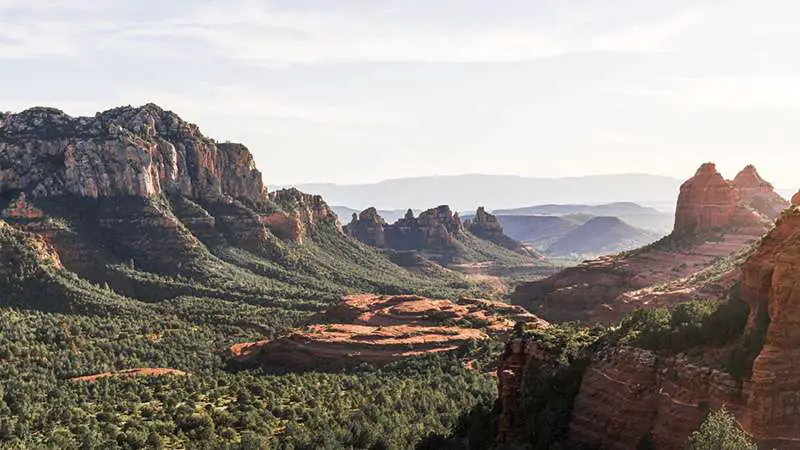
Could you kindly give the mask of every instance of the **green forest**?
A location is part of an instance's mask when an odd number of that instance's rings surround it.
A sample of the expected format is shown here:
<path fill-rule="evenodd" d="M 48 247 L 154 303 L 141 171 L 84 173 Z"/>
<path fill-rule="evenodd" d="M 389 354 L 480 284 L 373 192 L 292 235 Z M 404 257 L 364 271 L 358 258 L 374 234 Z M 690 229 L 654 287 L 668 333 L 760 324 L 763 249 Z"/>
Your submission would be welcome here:
<path fill-rule="evenodd" d="M 479 407 L 490 408 L 496 396 L 495 381 L 478 370 L 464 368 L 468 358 L 487 371 L 497 352 L 497 343 L 474 345 L 458 354 L 433 355 L 376 367 L 363 365 L 347 372 L 292 372 L 278 368 L 243 370 L 231 364 L 225 350 L 233 343 L 277 337 L 351 292 L 416 293 L 449 299 L 481 293 L 484 289 L 447 270 L 420 276 L 394 265 L 391 260 L 322 224 L 300 244 L 270 237 L 259 247 L 236 246 L 233 234 L 221 226 L 202 237 L 203 244 L 176 255 L 175 270 L 158 266 L 161 249 L 149 254 L 147 246 L 171 239 L 178 243 L 190 242 L 189 217 L 221 211 L 213 205 L 204 207 L 184 199 L 154 198 L 107 203 L 72 199 L 39 203 L 49 217 L 20 225 L 50 230 L 57 242 L 91 256 L 82 262 L 61 254 L 80 275 L 54 264 L 35 237 L 0 221 L 0 383 L 0 448 L 297 448 L 412 448 L 431 434 L 451 434 L 465 413 Z M 140 367 L 178 369 L 188 376 L 102 378 L 91 382 L 71 380 L 77 377 Z M 132 217 L 176 217 L 177 230 L 153 229 Z M 113 227 L 104 226 L 104 217 L 126 218 Z"/>

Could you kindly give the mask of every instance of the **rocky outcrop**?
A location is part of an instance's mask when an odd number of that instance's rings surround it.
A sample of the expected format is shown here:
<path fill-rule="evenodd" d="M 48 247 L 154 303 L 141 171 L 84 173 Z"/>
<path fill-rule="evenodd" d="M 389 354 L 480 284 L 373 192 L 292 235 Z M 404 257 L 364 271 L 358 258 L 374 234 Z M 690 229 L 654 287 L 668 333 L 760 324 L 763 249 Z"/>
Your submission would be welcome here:
<path fill-rule="evenodd" d="M 335 228 L 339 232 L 343 232 L 342 227 L 335 213 L 320 196 L 303 193 L 295 189 L 283 189 L 269 194 L 269 199 L 281 206 L 282 210 L 268 215 L 262 216 L 261 220 L 272 232 L 281 237 L 301 242 L 306 235 L 317 227 L 326 224 Z"/>
<path fill-rule="evenodd" d="M 385 246 L 386 242 L 384 233 L 384 229 L 387 225 L 384 219 L 380 216 L 375 208 L 371 207 L 358 214 L 354 213 L 351 222 L 347 226 L 348 233 L 360 241 L 368 245 L 381 248 Z"/>
<path fill-rule="evenodd" d="M 497 217 L 485 211 L 485 207 L 479 207 L 473 219 L 464 222 L 464 228 L 468 230 L 477 237 L 494 243 L 500 246 L 513 251 L 530 256 L 536 256 L 535 252 L 526 247 L 519 242 L 506 235 L 500 222 Z"/>
<path fill-rule="evenodd" d="M 238 199 L 255 206 L 266 199 L 266 191 L 260 174 L 249 151 L 240 144 L 217 144 L 200 133 L 196 125 L 185 122 L 175 114 L 150 103 L 139 108 L 123 107 L 99 113 L 94 117 L 71 117 L 58 110 L 50 108 L 35 108 L 6 116 L 0 124 L 0 192 L 11 190 L 23 191 L 34 197 L 69 195 L 92 198 L 118 196 L 151 197 L 162 193 L 177 194 L 203 201 Z"/>
<path fill-rule="evenodd" d="M 511 267 L 520 267 L 547 264 L 534 261 L 542 259 L 538 254 L 504 235 L 496 219 L 481 208 L 480 220 L 462 222 L 460 215 L 445 204 L 440 206 L 424 211 L 415 217 L 413 211 L 409 209 L 404 216 L 392 224 L 387 224 L 374 208 L 368 208 L 358 215 L 354 214 L 350 223 L 345 227 L 347 234 L 368 245 L 393 250 L 391 254 L 395 261 L 411 261 L 415 258 L 406 258 L 402 256 L 414 253 L 423 258 L 467 273 L 486 274 L 496 270 L 507 270 Z M 413 271 L 418 269 L 417 264 L 407 265 L 400 263 Z"/>
<path fill-rule="evenodd" d="M 705 163 L 699 168 L 694 177 L 688 180 L 681 186 L 677 204 L 673 234 L 687 234 L 692 235 L 715 229 L 732 226 L 759 226 L 760 218 L 756 212 L 741 202 L 740 191 L 730 182 L 726 181 L 718 171 L 713 163 Z M 739 178 L 743 185 L 744 192 L 750 194 L 750 187 L 744 188 L 744 183 L 753 180 L 746 180 L 747 174 Z"/>
<path fill-rule="evenodd" d="M 772 184 L 763 179 L 753 165 L 748 165 L 741 171 L 737 175 L 731 183 L 738 192 L 741 202 L 763 215 L 775 220 L 781 212 L 789 206 L 789 202 L 776 193 Z"/>
<path fill-rule="evenodd" d="M 719 260 L 743 251 L 752 246 L 772 225 L 772 220 L 740 201 L 739 190 L 719 174 L 711 162 L 702 165 L 694 176 L 682 185 L 676 210 L 675 228 L 670 235 L 655 243 L 630 252 L 590 260 L 540 281 L 519 284 L 511 300 L 550 321 L 576 320 L 609 323 L 617 321 L 628 312 L 642 307 L 662 305 L 670 299 L 687 297 L 683 295 L 664 297 L 664 302 L 654 301 L 651 295 L 625 295 L 631 292 L 668 285 L 702 271 Z M 707 289 L 697 285 L 682 293 L 690 295 Z M 748 176 L 743 176 L 739 178 L 743 186 L 752 184 L 743 182 Z M 745 170 L 746 175 L 755 171 Z M 744 190 L 751 196 L 752 191 Z"/>
<path fill-rule="evenodd" d="M 504 236 L 503 232 L 503 228 L 501 224 L 494 215 L 486 212 L 484 207 L 479 207 L 473 219 L 466 222 L 464 226 L 477 236 L 490 240 Z"/>
<path fill-rule="evenodd" d="M 452 248 L 455 242 L 455 235 L 465 230 L 458 214 L 452 212 L 448 205 L 443 205 L 424 211 L 416 218 L 410 208 L 405 216 L 393 224 L 388 224 L 380 217 L 375 208 L 368 208 L 355 217 L 347 227 L 347 232 L 365 244 L 397 250 L 447 250 Z"/>

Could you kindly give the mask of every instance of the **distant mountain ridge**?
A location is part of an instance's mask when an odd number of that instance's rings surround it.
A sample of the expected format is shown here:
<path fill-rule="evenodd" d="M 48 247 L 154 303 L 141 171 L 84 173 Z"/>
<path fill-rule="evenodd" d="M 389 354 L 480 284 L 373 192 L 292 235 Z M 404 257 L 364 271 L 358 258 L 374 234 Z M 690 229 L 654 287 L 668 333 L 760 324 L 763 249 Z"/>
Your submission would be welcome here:
<path fill-rule="evenodd" d="M 579 204 L 549 204 L 510 209 L 502 209 L 494 210 L 493 213 L 499 216 L 570 216 L 580 215 L 596 217 L 617 217 L 635 227 L 666 234 L 671 231 L 674 221 L 673 214 L 663 212 L 651 207 L 647 207 L 633 202 L 615 202 L 606 204 L 595 205 Z"/>
<path fill-rule="evenodd" d="M 471 174 L 465 175 L 418 177 L 394 179 L 373 183 L 353 185 L 340 185 L 329 183 L 292 184 L 301 191 L 322 195 L 331 204 L 359 208 L 375 207 L 381 209 L 423 209 L 429 205 L 447 203 L 455 210 L 472 211 L 482 205 L 490 205 L 494 208 L 503 209 L 539 204 L 599 204 L 625 201 L 643 204 L 675 204 L 682 179 L 646 174 L 627 174 L 593 175 L 579 177 L 547 178 L 525 177 L 510 175 L 493 175 Z"/>

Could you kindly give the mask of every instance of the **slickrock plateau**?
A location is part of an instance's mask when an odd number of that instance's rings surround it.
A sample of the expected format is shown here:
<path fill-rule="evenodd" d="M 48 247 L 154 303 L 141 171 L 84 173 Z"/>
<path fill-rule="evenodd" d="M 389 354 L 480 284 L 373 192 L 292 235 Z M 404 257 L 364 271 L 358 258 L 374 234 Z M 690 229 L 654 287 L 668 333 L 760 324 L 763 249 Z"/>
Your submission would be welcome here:
<path fill-rule="evenodd" d="M 695 175 L 681 186 L 677 205 L 674 230 L 670 235 L 653 244 L 625 253 L 590 260 L 543 280 L 520 285 L 513 295 L 512 302 L 523 306 L 550 321 L 582 320 L 610 323 L 620 319 L 625 313 L 638 308 L 662 303 L 713 295 L 728 288 L 738 278 L 735 267 L 728 265 L 730 271 L 717 270 L 707 278 L 693 276 L 726 258 L 733 258 L 753 245 L 773 224 L 772 218 L 759 212 L 766 203 L 776 208 L 780 204 L 769 184 L 761 180 L 754 168 L 748 167 L 740 174 L 738 184 L 726 181 L 716 170 L 714 164 L 706 163 L 701 166 Z M 742 201 L 742 197 L 759 207 L 759 211 Z"/>
<path fill-rule="evenodd" d="M 406 357 L 430 353 L 456 350 L 470 342 L 504 334 L 511 330 L 517 322 L 530 322 L 542 327 L 548 324 L 519 307 L 493 301 L 467 298 L 455 301 L 407 295 L 393 296 L 363 294 L 346 297 L 341 304 L 332 307 L 312 319 L 310 324 L 276 340 L 233 345 L 229 350 L 230 356 L 239 363 L 254 363 L 298 369 L 331 368 L 354 366 L 364 362 L 380 364 Z"/>

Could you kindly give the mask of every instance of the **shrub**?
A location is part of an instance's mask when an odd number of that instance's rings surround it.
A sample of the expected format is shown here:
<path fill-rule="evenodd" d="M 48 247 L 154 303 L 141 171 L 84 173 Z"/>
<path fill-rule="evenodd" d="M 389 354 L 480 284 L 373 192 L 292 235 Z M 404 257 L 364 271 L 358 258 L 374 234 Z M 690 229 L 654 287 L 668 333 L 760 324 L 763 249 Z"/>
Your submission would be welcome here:
<path fill-rule="evenodd" d="M 718 410 L 713 411 L 709 414 L 697 430 L 691 435 L 687 444 L 687 450 L 755 450 L 757 447 L 752 441 L 746 433 L 741 430 L 732 414 L 730 414 L 724 407 Z"/>

